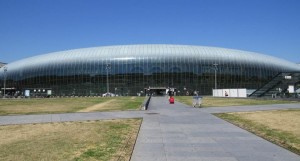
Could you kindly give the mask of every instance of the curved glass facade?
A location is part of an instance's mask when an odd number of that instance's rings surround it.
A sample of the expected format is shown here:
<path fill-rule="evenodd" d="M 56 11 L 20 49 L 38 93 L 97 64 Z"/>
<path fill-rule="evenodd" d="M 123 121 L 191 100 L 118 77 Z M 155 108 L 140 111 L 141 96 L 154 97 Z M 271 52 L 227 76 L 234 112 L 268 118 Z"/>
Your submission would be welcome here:
<path fill-rule="evenodd" d="M 300 71 L 300 67 L 294 63 L 266 55 L 250 52 L 228 49 L 211 47 L 180 45 L 125 45 L 121 46 L 112 46 L 80 49 L 51 53 L 37 56 L 17 61 L 6 65 L 7 71 L 5 77 L 2 68 L 0 71 L 1 88 L 3 88 L 4 76 L 6 79 L 6 87 L 22 93 L 27 89 L 31 91 L 31 93 L 43 91 L 45 89 L 51 89 L 53 96 L 92 96 L 101 95 L 107 91 L 106 87 L 107 77 L 107 65 L 109 65 L 108 75 L 110 92 L 122 95 L 136 95 L 146 88 L 153 87 L 172 87 L 178 90 L 178 94 L 182 94 L 188 91 L 191 93 L 196 90 L 202 95 L 207 95 L 211 94 L 215 84 L 215 69 L 212 64 L 218 64 L 217 77 L 217 84 L 218 88 L 239 88 L 256 89 L 263 85 L 280 72 Z"/>

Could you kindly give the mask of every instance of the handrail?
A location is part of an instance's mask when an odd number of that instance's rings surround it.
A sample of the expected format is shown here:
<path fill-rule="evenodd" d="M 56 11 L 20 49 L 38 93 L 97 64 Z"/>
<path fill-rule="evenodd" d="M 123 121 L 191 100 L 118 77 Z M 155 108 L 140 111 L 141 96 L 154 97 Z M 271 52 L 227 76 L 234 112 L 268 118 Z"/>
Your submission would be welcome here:
<path fill-rule="evenodd" d="M 259 88 L 249 95 L 249 97 L 250 97 L 258 91 L 264 87 L 269 83 L 279 76 L 279 75 L 283 73 L 284 72 L 280 72 L 269 81 L 263 85 Z"/>
<path fill-rule="evenodd" d="M 252 95 L 257 95 L 257 97 L 260 97 L 267 93 L 273 88 L 282 82 L 284 78 L 282 78 L 279 80 L 277 81 L 279 82 L 273 82 L 276 83 L 267 89 L 265 90 L 261 90 L 264 88 L 272 82 L 281 75 L 282 76 L 293 75 L 294 78 L 295 74 L 299 74 L 300 72 L 280 72 L 276 75 L 269 81 L 259 88 L 249 95 L 249 97 L 254 96 Z M 259 94 L 255 94 L 259 91 L 261 91 L 263 92 Z M 299 77 L 299 75 L 296 75 L 296 77 Z"/>
<path fill-rule="evenodd" d="M 142 111 L 143 110 L 147 110 L 150 102 L 151 96 L 150 94 L 150 96 L 146 96 L 145 100 L 144 101 L 141 106 Z"/>

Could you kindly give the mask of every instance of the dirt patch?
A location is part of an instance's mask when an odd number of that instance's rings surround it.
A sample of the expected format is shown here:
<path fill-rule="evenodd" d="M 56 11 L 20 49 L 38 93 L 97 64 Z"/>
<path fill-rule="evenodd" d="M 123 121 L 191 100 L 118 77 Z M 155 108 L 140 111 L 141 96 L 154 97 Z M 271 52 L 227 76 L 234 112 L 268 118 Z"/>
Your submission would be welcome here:
<path fill-rule="evenodd" d="M 136 98 L 137 97 L 131 97 L 132 100 Z"/>
<path fill-rule="evenodd" d="M 102 103 L 97 104 L 86 108 L 78 111 L 79 112 L 89 112 L 96 111 L 100 110 L 107 109 L 112 106 L 110 105 L 117 100 L 113 99 Z"/>

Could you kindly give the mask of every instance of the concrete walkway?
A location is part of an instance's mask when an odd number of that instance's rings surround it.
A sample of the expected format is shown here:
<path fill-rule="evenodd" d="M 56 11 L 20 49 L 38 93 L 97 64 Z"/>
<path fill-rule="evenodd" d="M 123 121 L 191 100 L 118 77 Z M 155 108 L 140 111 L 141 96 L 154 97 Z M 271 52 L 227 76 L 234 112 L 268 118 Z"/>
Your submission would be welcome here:
<path fill-rule="evenodd" d="M 263 105 L 259 105 L 243 106 L 239 106 L 221 107 L 216 107 L 204 108 L 200 108 L 200 111 L 210 113 L 220 113 L 237 112 L 255 111 L 276 110 L 289 109 L 293 109 L 300 108 L 300 103 L 296 104 L 277 104 Z"/>
<path fill-rule="evenodd" d="M 132 156 L 132 161 L 300 161 L 300 157 L 251 133 L 239 128 L 208 113 L 216 112 L 224 108 L 214 108 L 210 110 L 193 108 L 177 102 L 173 105 L 169 104 L 166 98 L 162 97 L 153 97 L 150 103 L 149 109 L 145 115 Z M 235 111 L 230 106 L 226 111 Z M 243 110 L 251 110 L 251 106 L 249 106 Z M 271 109 L 272 105 L 266 106 Z M 287 106 L 280 106 L 281 108 L 285 108 Z M 259 109 L 258 105 L 255 110 Z M 279 107 L 273 107 L 276 109 Z"/>
<path fill-rule="evenodd" d="M 120 111 L 116 112 L 100 112 L 80 113 L 74 113 L 54 114 L 33 115 L 26 115 L 6 116 L 0 116 L 0 125 L 20 124 L 39 123 L 61 122 L 72 121 L 96 120 L 114 119 L 131 118 L 142 118 L 144 115 L 145 111 Z"/>
<path fill-rule="evenodd" d="M 72 121 L 95 120 L 108 119 L 131 118 L 143 118 L 143 122 L 136 143 L 131 160 L 134 161 L 300 161 L 300 156 L 299 156 L 250 133 L 233 125 L 214 116 L 209 113 L 263 110 L 281 109 L 296 108 L 300 108 L 300 104 L 269 105 L 251 106 L 243 106 L 207 108 L 193 108 L 177 102 L 173 105 L 170 105 L 165 97 L 152 97 L 148 111 L 132 111 L 110 112 L 75 113 L 59 114 L 37 115 L 5 116 L 0 116 L 0 125 L 38 123 Z"/>

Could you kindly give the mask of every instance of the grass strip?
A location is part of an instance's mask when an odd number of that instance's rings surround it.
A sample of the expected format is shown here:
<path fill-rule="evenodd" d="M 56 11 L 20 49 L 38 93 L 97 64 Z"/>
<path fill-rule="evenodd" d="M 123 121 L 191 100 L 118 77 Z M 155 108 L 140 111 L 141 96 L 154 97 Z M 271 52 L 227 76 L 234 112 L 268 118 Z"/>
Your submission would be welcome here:
<path fill-rule="evenodd" d="M 13 160 L 23 161 L 46 160 L 72 160 L 76 161 L 97 160 L 129 160 L 131 156 L 138 131 L 141 123 L 141 119 L 122 119 L 120 120 L 90 121 L 37 124 L 15 125 L 0 126 L 0 161 Z"/>
<path fill-rule="evenodd" d="M 79 112 L 84 111 L 88 112 L 97 111 L 111 111 L 134 110 L 138 110 L 144 99 L 144 97 L 95 97 L 97 98 L 91 97 L 80 97 L 78 98 L 43 98 L 21 99 L 4 99 L 0 101 L 0 115 L 12 115 L 43 114 L 64 113 Z M 92 106 L 96 106 L 90 110 L 89 110 Z M 108 101 L 109 103 L 104 104 Z"/>
<path fill-rule="evenodd" d="M 212 97 L 208 96 L 202 98 L 202 102 L 201 107 L 215 107 L 234 106 L 255 105 L 259 105 L 276 104 L 298 103 L 300 102 L 294 101 L 276 100 L 265 100 L 253 99 L 235 98 L 228 98 Z M 193 97 L 191 96 L 177 96 L 176 95 L 175 100 L 191 106 L 193 105 Z"/>
<path fill-rule="evenodd" d="M 256 135 L 261 137 L 271 142 L 287 149 L 299 155 L 300 155 L 300 147 L 299 149 L 300 143 L 300 138 L 288 132 L 283 131 L 276 129 L 269 128 L 268 126 L 261 124 L 255 122 L 251 120 L 245 119 L 238 115 L 233 113 L 221 113 L 219 114 L 215 114 L 216 116 L 225 120 L 235 125 L 255 134 Z"/>

